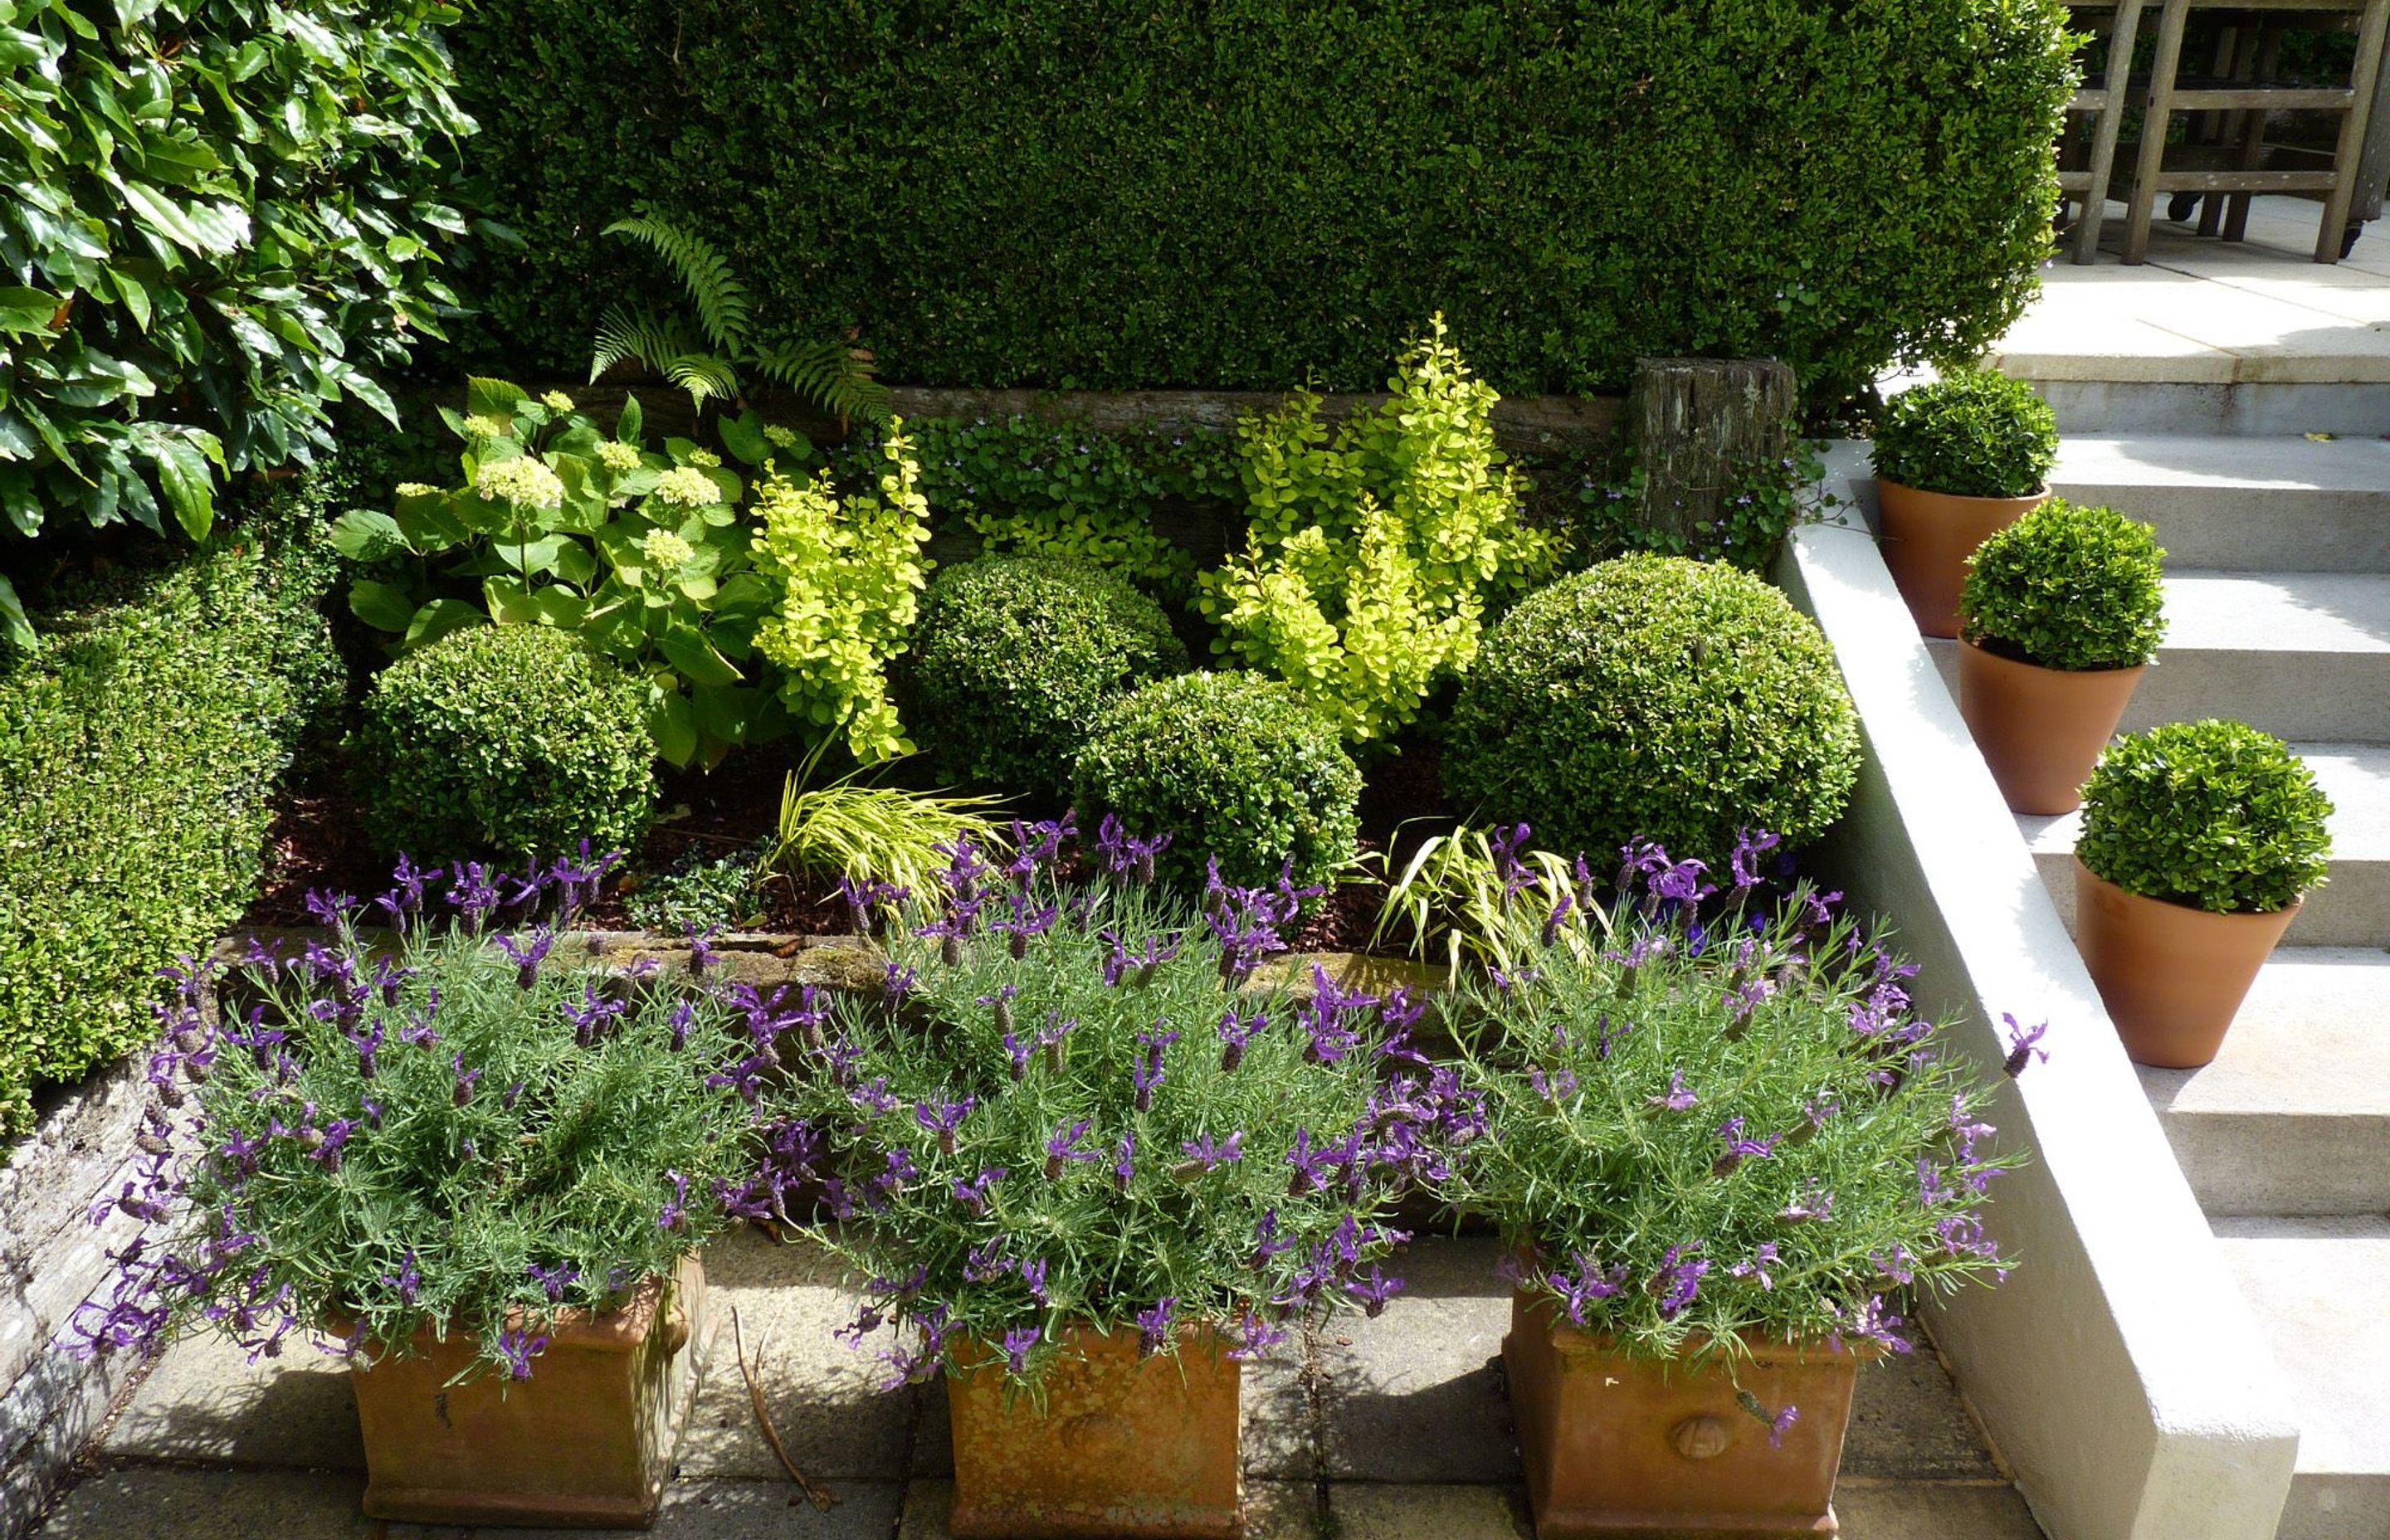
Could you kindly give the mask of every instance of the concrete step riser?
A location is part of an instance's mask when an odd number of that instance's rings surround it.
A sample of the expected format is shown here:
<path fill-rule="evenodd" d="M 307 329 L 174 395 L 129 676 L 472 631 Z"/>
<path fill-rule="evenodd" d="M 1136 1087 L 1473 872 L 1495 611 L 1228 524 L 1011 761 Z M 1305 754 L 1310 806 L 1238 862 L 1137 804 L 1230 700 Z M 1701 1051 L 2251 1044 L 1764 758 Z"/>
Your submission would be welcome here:
<path fill-rule="evenodd" d="M 2194 650 L 2162 648 L 2159 662 L 2137 687 L 2119 730 L 2135 733 L 2166 723 L 2218 717 L 2242 721 L 2290 740 L 2390 742 L 2390 653 Z M 1955 643 L 1929 643 L 1938 669 L 1955 699 L 1958 690 L 1958 658 Z"/>
<path fill-rule="evenodd" d="M 2245 1113 L 2162 1112 L 2160 1117 L 2181 1167 L 2204 1210 L 2211 1215 L 2339 1215 L 2390 1211 L 2390 1117 L 2326 1117 L 2254 1111 Z"/>
<path fill-rule="evenodd" d="M 2204 434 L 2255 437 L 2315 431 L 2378 435 L 2390 421 L 2390 382 L 2191 384 L 2132 380 L 2034 380 L 2036 390 L 2052 406 L 2062 433 L 2088 435 L 2144 434 Z"/>
<path fill-rule="evenodd" d="M 2053 481 L 2053 492 L 2079 504 L 2105 504 L 2153 525 L 2173 568 L 2236 571 L 2390 572 L 2390 493 L 2216 487 L 2164 487 L 2071 481 L 2062 478 Z"/>
<path fill-rule="evenodd" d="M 2285 935 L 2284 945 L 2370 947 L 2390 944 L 2390 860 L 2334 860 L 2328 883 L 2309 895 Z M 2036 865 L 2070 934 L 2075 934 L 2076 921 L 2074 869 L 2070 851 L 2036 851 Z M 2346 1212 L 2336 1208 L 2322 1212 Z"/>

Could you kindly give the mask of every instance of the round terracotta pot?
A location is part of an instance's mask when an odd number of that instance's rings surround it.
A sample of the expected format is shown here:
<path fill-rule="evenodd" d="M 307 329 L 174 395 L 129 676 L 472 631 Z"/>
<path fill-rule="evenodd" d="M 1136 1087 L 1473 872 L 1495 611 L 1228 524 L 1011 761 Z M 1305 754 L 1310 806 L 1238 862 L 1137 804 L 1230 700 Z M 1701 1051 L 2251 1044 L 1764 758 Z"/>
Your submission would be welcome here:
<path fill-rule="evenodd" d="M 2014 498 L 1974 497 L 1924 491 L 1880 478 L 1876 483 L 1881 527 L 1880 545 L 1886 563 L 1922 635 L 1946 638 L 1957 635 L 1959 601 L 1967 559 L 1983 541 L 2047 499 L 2047 489 L 2029 496 Z"/>
<path fill-rule="evenodd" d="M 2272 913 L 2220 914 L 2130 893 L 2095 875 L 2078 858 L 2074 862 L 2077 900 L 2077 943 L 2086 964 L 2132 1060 L 2155 1067 L 2192 1069 L 2213 1061 L 2248 988 L 2302 905 Z"/>
<path fill-rule="evenodd" d="M 2057 670 L 2005 658 L 1962 640 L 1960 647 L 1960 710 L 2009 807 L 2019 814 L 2065 814 L 2079 805 L 2081 789 L 2147 666 L 2084 671 Z"/>

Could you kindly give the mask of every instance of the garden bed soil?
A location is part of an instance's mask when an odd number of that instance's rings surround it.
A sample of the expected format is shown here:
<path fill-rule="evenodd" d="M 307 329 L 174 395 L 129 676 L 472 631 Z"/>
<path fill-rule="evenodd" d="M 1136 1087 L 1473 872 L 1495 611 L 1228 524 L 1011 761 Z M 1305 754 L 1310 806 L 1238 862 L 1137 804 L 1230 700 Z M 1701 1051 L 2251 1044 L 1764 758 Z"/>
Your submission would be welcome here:
<path fill-rule="evenodd" d="M 311 757 L 285 789 L 268 836 L 258 896 L 243 918 L 252 928 L 315 924 L 304 902 L 309 892 L 322 890 L 365 897 L 387 887 L 389 865 L 364 834 L 344 751 L 331 747 Z M 735 754 L 717 770 L 667 772 L 660 799 L 662 815 L 629 863 L 624 879 L 609 885 L 584 917 L 583 923 L 597 929 L 636 929 L 628 911 L 629 895 L 645 877 L 669 870 L 686 855 L 736 856 L 774 833 L 789 757 L 766 747 Z M 1391 876 L 1428 835 L 1451 827 L 1452 813 L 1442 793 L 1438 746 L 1416 740 L 1370 763 L 1359 809 L 1362 850 L 1374 866 L 1381 855 Z M 1309 907 L 1291 943 L 1298 951 L 1369 951 L 1381 894 L 1374 881 L 1346 883 Z M 852 928 L 832 879 L 794 881 L 781 877 L 766 886 L 764 904 L 766 931 L 808 935 L 845 934 Z"/>

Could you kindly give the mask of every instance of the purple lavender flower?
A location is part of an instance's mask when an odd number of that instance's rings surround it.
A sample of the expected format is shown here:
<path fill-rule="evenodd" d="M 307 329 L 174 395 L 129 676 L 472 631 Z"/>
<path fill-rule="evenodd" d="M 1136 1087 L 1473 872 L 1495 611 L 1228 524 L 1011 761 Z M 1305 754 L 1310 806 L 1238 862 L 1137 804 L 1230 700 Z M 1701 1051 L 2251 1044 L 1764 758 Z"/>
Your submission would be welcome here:
<path fill-rule="evenodd" d="M 1801 1196 L 1791 1202 L 1777 1216 L 1780 1222 L 1789 1226 L 1822 1220 L 1831 1215 L 1833 1204 L 1833 1194 L 1812 1181 Z"/>
<path fill-rule="evenodd" d="M 950 1189 L 957 1201 L 969 1208 L 975 1216 L 985 1212 L 993 1187 L 1008 1174 L 1008 1168 L 997 1166 L 983 1169 L 968 1185 L 958 1178 L 950 1179 Z"/>
<path fill-rule="evenodd" d="M 1059 1075 L 1064 1070 L 1066 1055 L 1065 1039 L 1078 1025 L 1075 1019 L 1064 1020 L 1058 1010 L 1049 1013 L 1047 1026 L 1038 1033 L 1037 1043 L 1045 1051 L 1048 1071 Z"/>
<path fill-rule="evenodd" d="M 452 1055 L 452 1071 L 453 1078 L 452 1101 L 454 1106 L 462 1109 L 471 1102 L 473 1085 L 482 1076 L 483 1072 L 480 1069 L 467 1070 L 464 1065 L 461 1051 Z"/>
<path fill-rule="evenodd" d="M 394 1290 L 402 1306 L 412 1306 L 415 1303 L 421 1284 L 421 1276 L 418 1267 L 416 1252 L 411 1247 L 405 1251 L 397 1275 L 383 1277 L 379 1282 Z"/>
<path fill-rule="evenodd" d="M 392 926 L 404 930 L 423 908 L 427 885 L 443 875 L 443 868 L 434 867 L 427 869 L 417 867 L 406 853 L 401 852 L 392 873 L 392 887 L 374 901 L 374 905 L 383 911 Z"/>
<path fill-rule="evenodd" d="M 1026 1375 L 1028 1353 L 1042 1340 L 1042 1329 L 1034 1324 L 1026 1327 L 1007 1329 L 1001 1345 L 1006 1355 L 1009 1372 L 1016 1376 Z"/>
<path fill-rule="evenodd" d="M 1756 1277 L 1764 1291 L 1773 1291 L 1774 1280 L 1767 1268 L 1780 1264 L 1780 1249 L 1776 1242 L 1764 1242 L 1756 1248 L 1751 1260 L 1729 1266 L 1728 1275 L 1736 1278 Z"/>
<path fill-rule="evenodd" d="M 1770 1420 L 1769 1444 L 1773 1447 L 1780 1447 L 1785 1434 L 1797 1421 L 1800 1414 L 1797 1405 L 1787 1404 Z"/>
<path fill-rule="evenodd" d="M 321 889 L 310 889 L 304 896 L 304 905 L 312 918 L 327 928 L 338 929 L 345 923 L 356 902 L 353 895 Z"/>
<path fill-rule="evenodd" d="M 685 922 L 683 928 L 689 950 L 688 969 L 691 977 L 701 979 L 720 956 L 712 943 L 723 931 L 719 924 L 700 929 L 692 922 Z"/>
<path fill-rule="evenodd" d="M 1623 1264 L 1604 1270 L 1594 1252 L 1575 1252 L 1574 1258 L 1578 1268 L 1574 1275 L 1556 1271 L 1546 1276 L 1546 1283 L 1558 1294 L 1573 1324 L 1581 1328 L 1588 1326 L 1585 1312 L 1587 1305 L 1614 1296 L 1625 1288 L 1630 1270 Z"/>
<path fill-rule="evenodd" d="M 495 943 L 518 968 L 518 987 L 528 992 L 536 982 L 540 963 L 549 953 L 557 938 L 553 930 L 544 926 L 533 932 L 528 942 L 519 945 L 512 935 L 502 933 L 494 938 Z"/>
<path fill-rule="evenodd" d="M 1207 1173 L 1241 1159 L 1243 1133 L 1240 1130 L 1231 1133 L 1225 1142 L 1215 1142 L 1208 1134 L 1182 1143 L 1182 1149 L 1189 1163 Z"/>
<path fill-rule="evenodd" d="M 1047 1263 L 1042 1259 L 1022 1261 L 1020 1270 L 1032 1298 L 1040 1304 L 1050 1304 L 1047 1290 Z"/>
<path fill-rule="evenodd" d="M 1159 1352 L 1169 1341 L 1172 1332 L 1173 1317 L 1178 1300 L 1174 1296 L 1163 1296 L 1150 1308 L 1137 1313 L 1136 1318 L 1140 1333 L 1140 1353 L 1149 1356 Z"/>
<path fill-rule="evenodd" d="M 613 1023 L 625 1014 L 627 1007 L 624 1002 L 601 994 L 595 981 L 585 982 L 583 997 L 577 1002 L 568 1000 L 559 1003 L 562 1013 L 574 1026 L 576 1045 L 585 1050 L 593 1047 L 609 1034 Z"/>
<path fill-rule="evenodd" d="M 451 883 L 444 896 L 447 902 L 457 910 L 469 930 L 478 931 L 500 904 L 502 896 L 495 884 L 494 873 L 480 861 L 461 863 L 453 869 Z"/>
<path fill-rule="evenodd" d="M 540 1285 L 548 1303 L 557 1304 L 562 1301 L 570 1285 L 581 1277 L 578 1270 L 566 1264 L 559 1263 L 551 1266 L 544 1267 L 534 1264 L 527 1267 L 528 1275 Z"/>
<path fill-rule="evenodd" d="M 531 1360 L 544 1351 L 550 1340 L 546 1335 L 533 1336 L 522 1328 L 508 1328 L 502 1331 L 495 1344 L 503 1364 L 511 1379 L 522 1381 L 532 1377 Z"/>
<path fill-rule="evenodd" d="M 1060 918 L 1060 905 L 1036 905 L 1024 892 L 1012 896 L 1010 916 L 990 923 L 990 930 L 1007 937 L 1009 953 L 1016 961 L 1026 957 L 1029 941 L 1048 931 Z"/>
<path fill-rule="evenodd" d="M 1060 1129 L 1047 1139 L 1046 1147 L 1047 1159 L 1044 1170 L 1045 1180 L 1049 1183 L 1060 1180 L 1066 1164 L 1099 1161 L 1102 1158 L 1100 1152 L 1083 1149 L 1080 1143 L 1091 1126 L 1091 1119 L 1080 1119 L 1067 1129 Z"/>
<path fill-rule="evenodd" d="M 1233 1073 L 1240 1066 L 1247 1046 L 1253 1037 L 1266 1027 L 1265 1013 L 1257 1007 L 1249 1018 L 1241 1018 L 1232 1005 L 1225 1013 L 1216 1030 L 1224 1046 L 1221 1067 L 1224 1073 Z"/>
<path fill-rule="evenodd" d="M 1137 1110 L 1149 1113 L 1151 1109 L 1153 1093 L 1164 1080 L 1164 1058 L 1167 1047 L 1180 1039 L 1177 1031 L 1161 1031 L 1157 1030 L 1137 1033 L 1137 1051 L 1133 1059 L 1132 1076 Z"/>
<path fill-rule="evenodd" d="M 1747 828 L 1740 832 L 1737 843 L 1729 858 L 1729 866 L 1737 893 L 1746 892 L 1762 880 L 1757 857 L 1780 845 L 1781 836 L 1771 832 L 1754 832 Z"/>
<path fill-rule="evenodd" d="M 1125 1195 L 1133 1184 L 1135 1172 L 1134 1160 L 1137 1145 L 1137 1133 L 1133 1129 L 1124 1132 L 1116 1149 L 1111 1167 L 1116 1191 Z"/>
<path fill-rule="evenodd" d="M 1233 1361 L 1244 1362 L 1258 1359 L 1287 1340 L 1289 1334 L 1284 1328 L 1270 1323 L 1248 1308 L 1243 1314 L 1240 1325 L 1242 1340 L 1240 1345 L 1227 1352 L 1224 1356 Z"/>
<path fill-rule="evenodd" d="M 1687 1087 L 1681 1069 L 1672 1069 L 1669 1090 L 1664 1095 L 1646 1097 L 1647 1105 L 1659 1110 L 1677 1111 L 1689 1110 L 1697 1104 L 1698 1097 Z"/>
<path fill-rule="evenodd" d="M 1888 1306 L 1882 1295 L 1875 1295 L 1852 1309 L 1848 1322 L 1833 1337 L 1836 1346 L 1840 1346 L 1840 1337 L 1844 1331 L 1860 1341 L 1874 1343 L 1895 1353 L 1905 1354 L 1912 1351 L 1913 1344 L 1899 1333 L 1905 1320 Z"/>
<path fill-rule="evenodd" d="M 1156 857 L 1172 843 L 1173 836 L 1167 832 L 1143 840 L 1130 834 L 1116 816 L 1107 813 L 1099 823 L 1098 847 L 1109 872 L 1115 877 L 1134 872 L 1138 882 L 1150 887 L 1156 877 Z"/>
<path fill-rule="evenodd" d="M 966 1283 L 984 1284 L 1004 1277 L 1011 1271 L 1010 1264 L 1004 1258 L 1005 1239 L 1001 1236 L 970 1250 L 966 1258 L 963 1273 Z"/>
<path fill-rule="evenodd" d="M 1326 1184 L 1323 1172 L 1333 1168 L 1335 1162 L 1333 1147 L 1315 1146 L 1308 1127 L 1298 1127 L 1288 1159 L 1294 1171 L 1290 1182 L 1289 1197 L 1296 1197 L 1324 1189 Z M 1266 1215 L 1266 1221 L 1275 1217 Z"/>
<path fill-rule="evenodd" d="M 1249 1264 L 1257 1271 L 1270 1260 L 1292 1249 L 1296 1243 L 1293 1238 L 1280 1234 L 1275 1209 L 1263 1213 L 1256 1226 L 1256 1246 Z"/>
<path fill-rule="evenodd" d="M 558 889 L 559 914 L 569 920 L 595 898 L 606 876 L 626 857 L 620 850 L 593 857 L 591 842 L 585 838 L 578 844 L 578 865 L 572 858 L 558 857 L 545 875 Z M 535 897 L 540 878 L 535 873 L 531 879 L 531 894 L 517 901 L 525 903 L 531 895 Z"/>
<path fill-rule="evenodd" d="M 918 970 L 910 968 L 903 968 L 892 960 L 886 964 L 883 984 L 883 999 L 891 1006 L 898 1005 L 910 994 L 918 981 Z"/>
<path fill-rule="evenodd" d="M 959 1102 L 938 1100 L 918 1104 L 914 1109 L 915 1121 L 926 1131 L 934 1136 L 942 1153 L 948 1155 L 956 1153 L 957 1130 L 977 1103 L 975 1096 L 966 1095 Z"/>
<path fill-rule="evenodd" d="M 1719 1136 L 1726 1147 L 1725 1152 L 1714 1163 L 1712 1174 L 1722 1177 L 1730 1174 L 1746 1159 L 1766 1159 L 1771 1157 L 1780 1136 L 1766 1136 L 1754 1138 L 1745 1136 L 1746 1120 L 1740 1116 L 1735 1116 L 1725 1121 L 1719 1127 Z"/>
<path fill-rule="evenodd" d="M 2018 1078 L 2035 1058 L 2047 1062 L 2048 1051 L 2037 1046 L 2049 1029 L 2046 1021 L 2030 1028 L 2021 1027 L 2013 1014 L 2004 1013 L 2002 1019 L 2009 1033 L 2010 1045 L 2003 1065 L 2004 1073 L 2011 1079 Z"/>
<path fill-rule="evenodd" d="M 1372 1318 L 1380 1316 L 1389 1300 L 1406 1287 L 1403 1278 L 1386 1277 L 1378 1264 L 1372 1264 L 1367 1276 L 1356 1276 L 1343 1285 L 1344 1290 L 1364 1304 L 1366 1316 Z"/>
<path fill-rule="evenodd" d="M 1668 1248 L 1649 1287 L 1651 1292 L 1660 1297 L 1659 1314 L 1663 1320 L 1672 1320 L 1688 1309 L 1698 1294 L 1700 1280 L 1711 1269 L 1711 1262 L 1692 1255 L 1701 1249 L 1699 1241 Z"/>
<path fill-rule="evenodd" d="M 674 1187 L 674 1197 L 665 1203 L 660 1213 L 657 1221 L 658 1227 L 667 1232 L 677 1232 L 687 1227 L 687 1215 L 686 1208 L 688 1183 L 686 1175 L 675 1170 L 667 1170 L 664 1174 Z"/>

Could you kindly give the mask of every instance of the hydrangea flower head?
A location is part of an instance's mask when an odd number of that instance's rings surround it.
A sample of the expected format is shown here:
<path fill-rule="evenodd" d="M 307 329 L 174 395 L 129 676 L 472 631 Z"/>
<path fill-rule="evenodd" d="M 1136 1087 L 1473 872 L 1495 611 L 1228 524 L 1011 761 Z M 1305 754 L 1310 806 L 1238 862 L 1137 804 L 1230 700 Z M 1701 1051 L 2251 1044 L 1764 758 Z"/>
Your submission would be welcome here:
<path fill-rule="evenodd" d="M 656 497 L 670 506 L 693 508 L 715 504 L 722 500 L 719 488 L 702 470 L 691 466 L 684 466 L 663 472 L 654 489 Z"/>
<path fill-rule="evenodd" d="M 696 554 L 694 547 L 684 538 L 673 531 L 657 529 L 649 532 L 640 542 L 640 551 L 648 565 L 669 571 L 676 571 L 693 559 Z"/>
<path fill-rule="evenodd" d="M 619 473 L 623 473 L 638 468 L 641 457 L 639 452 L 634 445 L 617 441 L 602 441 L 596 446 L 595 453 L 600 464 L 610 470 Z"/>
<path fill-rule="evenodd" d="M 474 484 L 475 493 L 486 500 L 506 502 L 523 507 L 551 509 L 560 506 L 564 494 L 563 483 L 554 471 L 537 460 L 526 456 L 484 463 L 477 472 Z"/>

